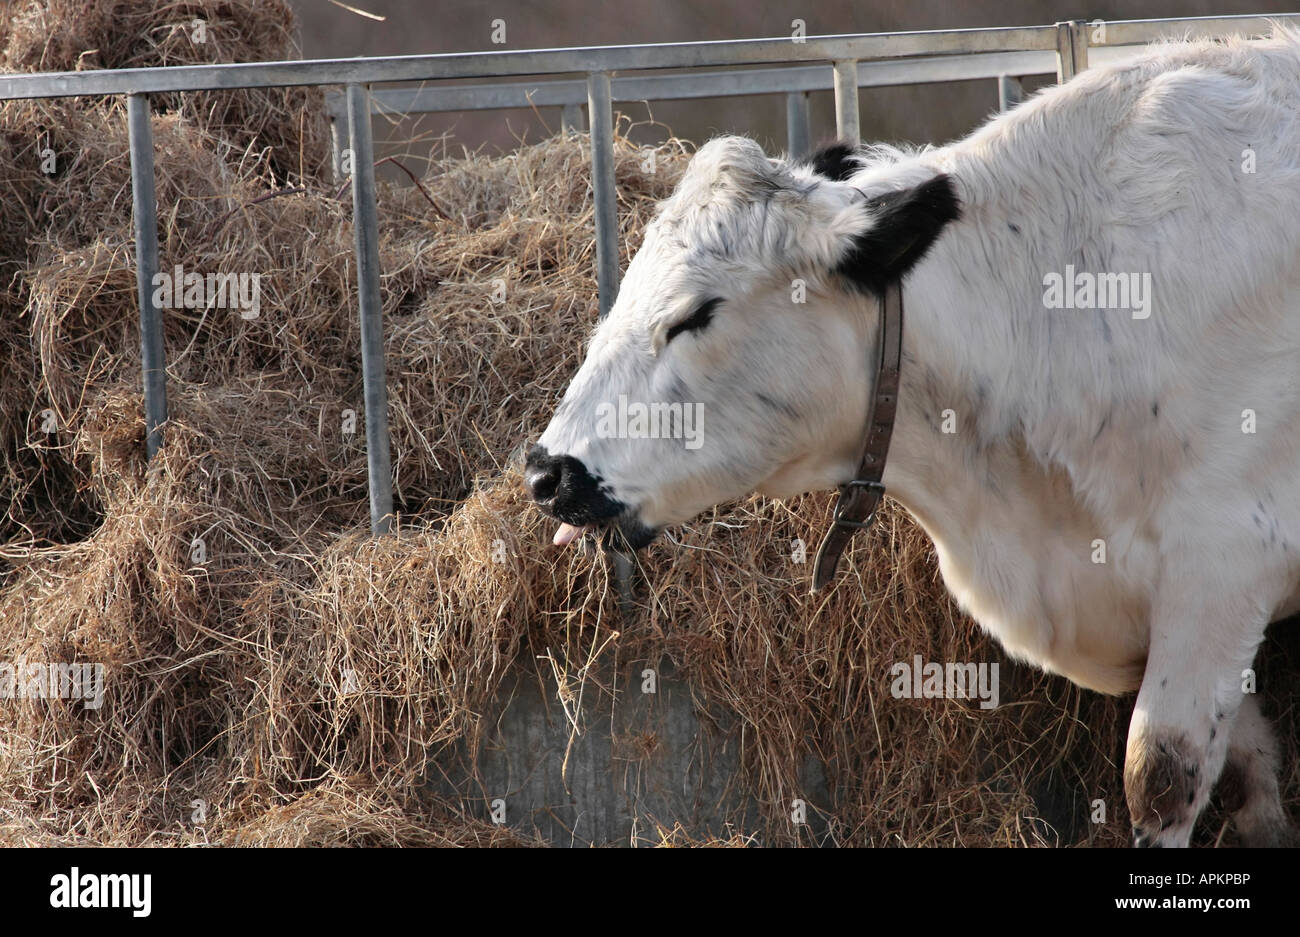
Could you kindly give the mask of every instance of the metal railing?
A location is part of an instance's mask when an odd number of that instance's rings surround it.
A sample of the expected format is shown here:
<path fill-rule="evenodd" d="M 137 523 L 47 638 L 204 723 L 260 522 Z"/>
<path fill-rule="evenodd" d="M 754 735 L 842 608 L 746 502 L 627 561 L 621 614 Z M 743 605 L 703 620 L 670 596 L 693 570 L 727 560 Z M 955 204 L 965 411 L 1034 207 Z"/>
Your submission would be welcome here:
<path fill-rule="evenodd" d="M 793 113 L 796 126 L 787 121 L 787 150 L 794 156 L 807 151 L 808 93 L 834 89 L 833 72 L 822 66 L 793 66 L 781 68 L 758 68 L 665 75 L 643 75 L 611 78 L 611 100 L 615 102 L 640 102 L 782 94 L 786 96 L 788 117 Z M 560 128 L 583 130 L 582 107 L 587 104 L 587 81 L 580 79 L 377 90 L 371 94 L 372 107 L 375 114 L 400 115 L 521 108 L 560 108 Z M 1057 52 L 1044 50 L 997 53 L 976 53 L 859 63 L 857 79 L 858 88 L 1049 74 L 1057 70 Z M 335 172 L 340 172 L 338 156 L 347 117 L 342 95 L 330 95 L 326 101 L 335 140 Z"/>
<path fill-rule="evenodd" d="M 835 93 L 837 135 L 858 138 L 859 87 L 997 77 L 1004 107 L 1018 99 L 1016 76 L 1055 71 L 1062 81 L 1088 66 L 1090 56 L 1109 61 L 1125 55 L 1125 48 L 1170 36 L 1214 37 L 1264 34 L 1273 22 L 1300 22 L 1300 14 L 1106 22 L 1077 20 L 1046 26 L 925 31 L 664 44 L 129 69 L 0 76 L 0 100 L 126 94 L 129 134 L 148 455 L 159 450 L 167 409 L 161 309 L 155 302 L 152 282 L 159 265 L 150 94 L 292 86 L 344 85 L 349 146 L 352 151 L 353 200 L 372 531 L 386 533 L 392 522 L 392 482 L 388 427 L 371 114 L 377 109 L 441 111 L 551 104 L 568 109 L 567 123 L 573 125 L 584 95 L 590 121 L 597 274 L 602 317 L 614 303 L 619 277 L 612 102 L 779 92 L 805 99 L 786 98 L 791 141 L 807 146 L 806 93 L 830 87 Z M 371 92 L 369 84 L 575 74 L 583 78 L 532 85 L 504 84 Z M 611 78 L 611 71 L 730 68 L 729 72 Z M 1104 28 L 1104 46 L 1089 41 L 1099 26 Z"/>

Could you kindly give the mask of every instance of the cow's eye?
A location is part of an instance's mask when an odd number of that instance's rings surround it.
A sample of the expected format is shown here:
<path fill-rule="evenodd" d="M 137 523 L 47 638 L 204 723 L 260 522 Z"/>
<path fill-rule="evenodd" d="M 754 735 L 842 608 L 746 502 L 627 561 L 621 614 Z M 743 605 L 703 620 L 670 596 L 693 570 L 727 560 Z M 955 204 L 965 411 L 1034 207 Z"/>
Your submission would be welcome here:
<path fill-rule="evenodd" d="M 672 326 L 667 333 L 665 343 L 670 342 L 678 334 L 684 332 L 693 332 L 702 330 L 710 323 L 715 309 L 722 300 L 718 298 L 712 298 L 704 302 L 693 311 L 688 317 Z"/>

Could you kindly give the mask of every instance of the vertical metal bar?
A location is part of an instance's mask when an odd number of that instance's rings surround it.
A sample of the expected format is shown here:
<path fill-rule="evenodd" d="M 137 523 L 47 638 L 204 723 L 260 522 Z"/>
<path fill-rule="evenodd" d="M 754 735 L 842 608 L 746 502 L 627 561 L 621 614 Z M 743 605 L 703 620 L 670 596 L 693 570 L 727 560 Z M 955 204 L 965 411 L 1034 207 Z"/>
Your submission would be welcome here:
<path fill-rule="evenodd" d="M 787 92 L 786 97 L 787 150 L 791 157 L 801 157 L 810 150 L 810 125 L 808 96 L 806 92 Z"/>
<path fill-rule="evenodd" d="M 837 138 L 857 144 L 860 140 L 857 61 L 853 60 L 843 60 L 834 62 L 834 91 L 836 107 Z"/>
<path fill-rule="evenodd" d="M 1089 23 L 1085 20 L 1072 21 L 1072 42 L 1074 53 L 1076 74 L 1081 71 L 1086 70 L 1089 66 Z"/>
<path fill-rule="evenodd" d="M 635 595 L 633 580 L 636 568 L 631 554 L 617 549 L 608 549 L 608 553 L 612 562 L 619 607 L 621 614 L 626 617 L 631 615 L 635 609 Z"/>
<path fill-rule="evenodd" d="M 595 209 L 596 255 L 600 316 L 605 316 L 613 306 L 619 286 L 618 227 L 613 146 L 613 117 L 609 73 L 593 73 L 588 76 L 588 113 L 591 125 L 592 177 Z"/>
<path fill-rule="evenodd" d="M 1087 22 L 1082 20 L 1055 23 L 1057 30 L 1058 84 L 1073 78 L 1078 72 L 1088 68 L 1088 45 Z"/>
<path fill-rule="evenodd" d="M 563 106 L 561 116 L 561 126 L 562 132 L 582 133 L 585 128 L 582 108 L 580 104 L 572 103 Z"/>
<path fill-rule="evenodd" d="M 618 226 L 613 144 L 614 129 L 610 80 L 609 73 L 600 72 L 588 74 L 588 111 L 592 157 L 592 177 L 596 241 L 596 254 L 600 317 L 606 316 L 614 304 L 619 287 Z M 620 609 L 625 616 L 631 614 L 634 604 L 632 580 L 633 564 L 630 555 L 610 547 L 607 552 L 612 563 Z"/>
<path fill-rule="evenodd" d="M 154 302 L 154 279 L 159 263 L 153 144 L 149 96 L 145 94 L 130 94 L 127 101 L 137 273 L 137 285 L 141 324 L 142 376 L 146 425 L 146 450 L 149 458 L 153 457 L 162 444 L 161 426 L 167 420 L 166 365 L 162 334 L 161 310 Z"/>
<path fill-rule="evenodd" d="M 369 91 L 365 86 L 350 83 L 347 87 L 347 108 L 352 159 L 355 251 L 357 267 L 371 522 L 372 532 L 377 535 L 390 532 L 392 520 L 392 481 L 381 300 L 380 295 L 377 213 Z"/>
<path fill-rule="evenodd" d="M 999 111 L 1005 112 L 1023 101 L 1024 97 L 1023 87 L 1018 77 L 1002 74 L 998 78 Z"/>
<path fill-rule="evenodd" d="M 344 115 L 331 105 L 329 112 L 331 143 L 331 162 L 334 182 L 339 183 L 345 178 L 342 168 L 342 152 L 345 147 L 344 129 L 343 124 Z"/>
<path fill-rule="evenodd" d="M 1070 22 L 1056 22 L 1056 28 L 1057 34 L 1056 39 L 1057 65 L 1057 81 L 1060 85 L 1074 76 L 1073 48 L 1070 39 Z"/>

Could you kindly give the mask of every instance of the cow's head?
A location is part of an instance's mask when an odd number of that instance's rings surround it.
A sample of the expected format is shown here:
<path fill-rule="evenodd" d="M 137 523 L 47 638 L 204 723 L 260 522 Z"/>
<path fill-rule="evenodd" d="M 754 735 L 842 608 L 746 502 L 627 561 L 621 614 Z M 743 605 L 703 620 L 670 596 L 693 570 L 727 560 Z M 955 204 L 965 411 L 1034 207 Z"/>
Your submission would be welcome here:
<path fill-rule="evenodd" d="M 526 464 L 526 485 L 541 509 L 563 523 L 555 542 L 564 544 L 591 525 L 619 527 L 633 547 L 645 545 L 665 525 L 683 522 L 711 506 L 758 491 L 780 497 L 833 486 L 853 477 L 865 427 L 881 292 L 917 262 L 960 208 L 950 178 L 918 163 L 874 173 L 849 146 L 836 145 L 801 163 L 768 159 L 756 142 L 725 136 L 708 143 L 694 156 L 674 194 L 661 206 L 629 268 L 616 303 L 594 334 L 585 360 Z"/>

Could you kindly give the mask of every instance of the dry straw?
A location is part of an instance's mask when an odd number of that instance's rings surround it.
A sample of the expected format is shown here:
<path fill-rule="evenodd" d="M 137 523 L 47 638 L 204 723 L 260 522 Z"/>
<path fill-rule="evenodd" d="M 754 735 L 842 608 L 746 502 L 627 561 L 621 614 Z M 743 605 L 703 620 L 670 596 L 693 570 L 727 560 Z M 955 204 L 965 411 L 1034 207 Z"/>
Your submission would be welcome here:
<path fill-rule="evenodd" d="M 375 541 L 366 533 L 366 479 L 349 204 L 325 178 L 321 101 L 313 93 L 263 92 L 160 99 L 155 116 L 163 268 L 262 274 L 261 315 L 247 320 L 228 308 L 166 311 L 171 418 L 160 458 L 145 466 L 124 113 L 115 102 L 9 103 L 0 108 L 0 268 L 0 501 L 6 506 L 0 564 L 0 661 L 97 661 L 107 665 L 106 698 L 98 711 L 71 700 L 0 701 L 0 843 L 497 845 L 536 841 L 492 825 L 472 784 L 450 794 L 428 783 L 454 751 L 475 753 L 498 687 L 522 671 L 574 701 L 603 661 L 670 660 L 702 710 L 744 737 L 737 783 L 759 807 L 759 822 L 711 845 L 812 842 L 786 818 L 810 753 L 822 762 L 831 798 L 818 841 L 862 845 L 1121 844 L 1127 837 L 1120 768 L 1130 700 L 1107 700 L 1008 661 L 945 597 L 929 542 L 897 508 L 853 552 L 835 589 L 813 599 L 790 542 L 813 539 L 828 520 L 829 496 L 723 506 L 644 554 L 638 608 L 621 615 L 603 559 L 548 547 L 547 526 L 521 495 L 518 448 L 538 433 L 578 361 L 596 309 L 589 162 L 585 138 L 557 137 L 503 156 L 439 154 L 417 188 L 380 188 L 381 247 L 399 535 Z M 291 57 L 291 15 L 281 2 L 17 3 L 0 16 L 6 68 L 72 68 Z M 888 665 L 920 654 L 927 661 L 999 661 L 1002 705 L 990 714 L 965 701 L 893 699 Z M 628 252 L 689 155 L 677 140 L 652 149 L 616 140 L 620 216 Z M 1285 648 L 1276 646 L 1264 672 L 1295 765 L 1294 685 L 1284 683 Z M 667 846 L 696 843 L 695 834 L 668 819 L 650 838 Z M 582 692 L 588 722 L 616 703 L 601 685 Z M 205 18 L 210 46 L 185 44 L 183 26 Z M 1108 823 L 1087 823 L 1092 800 L 1106 801 Z M 1223 817 L 1210 815 L 1197 838 L 1214 842 Z M 53 149 L 60 169 L 44 174 L 40 153 Z M 1300 783 L 1293 772 L 1285 791 L 1295 805 Z M 634 757 L 657 758 L 652 739 Z"/>

